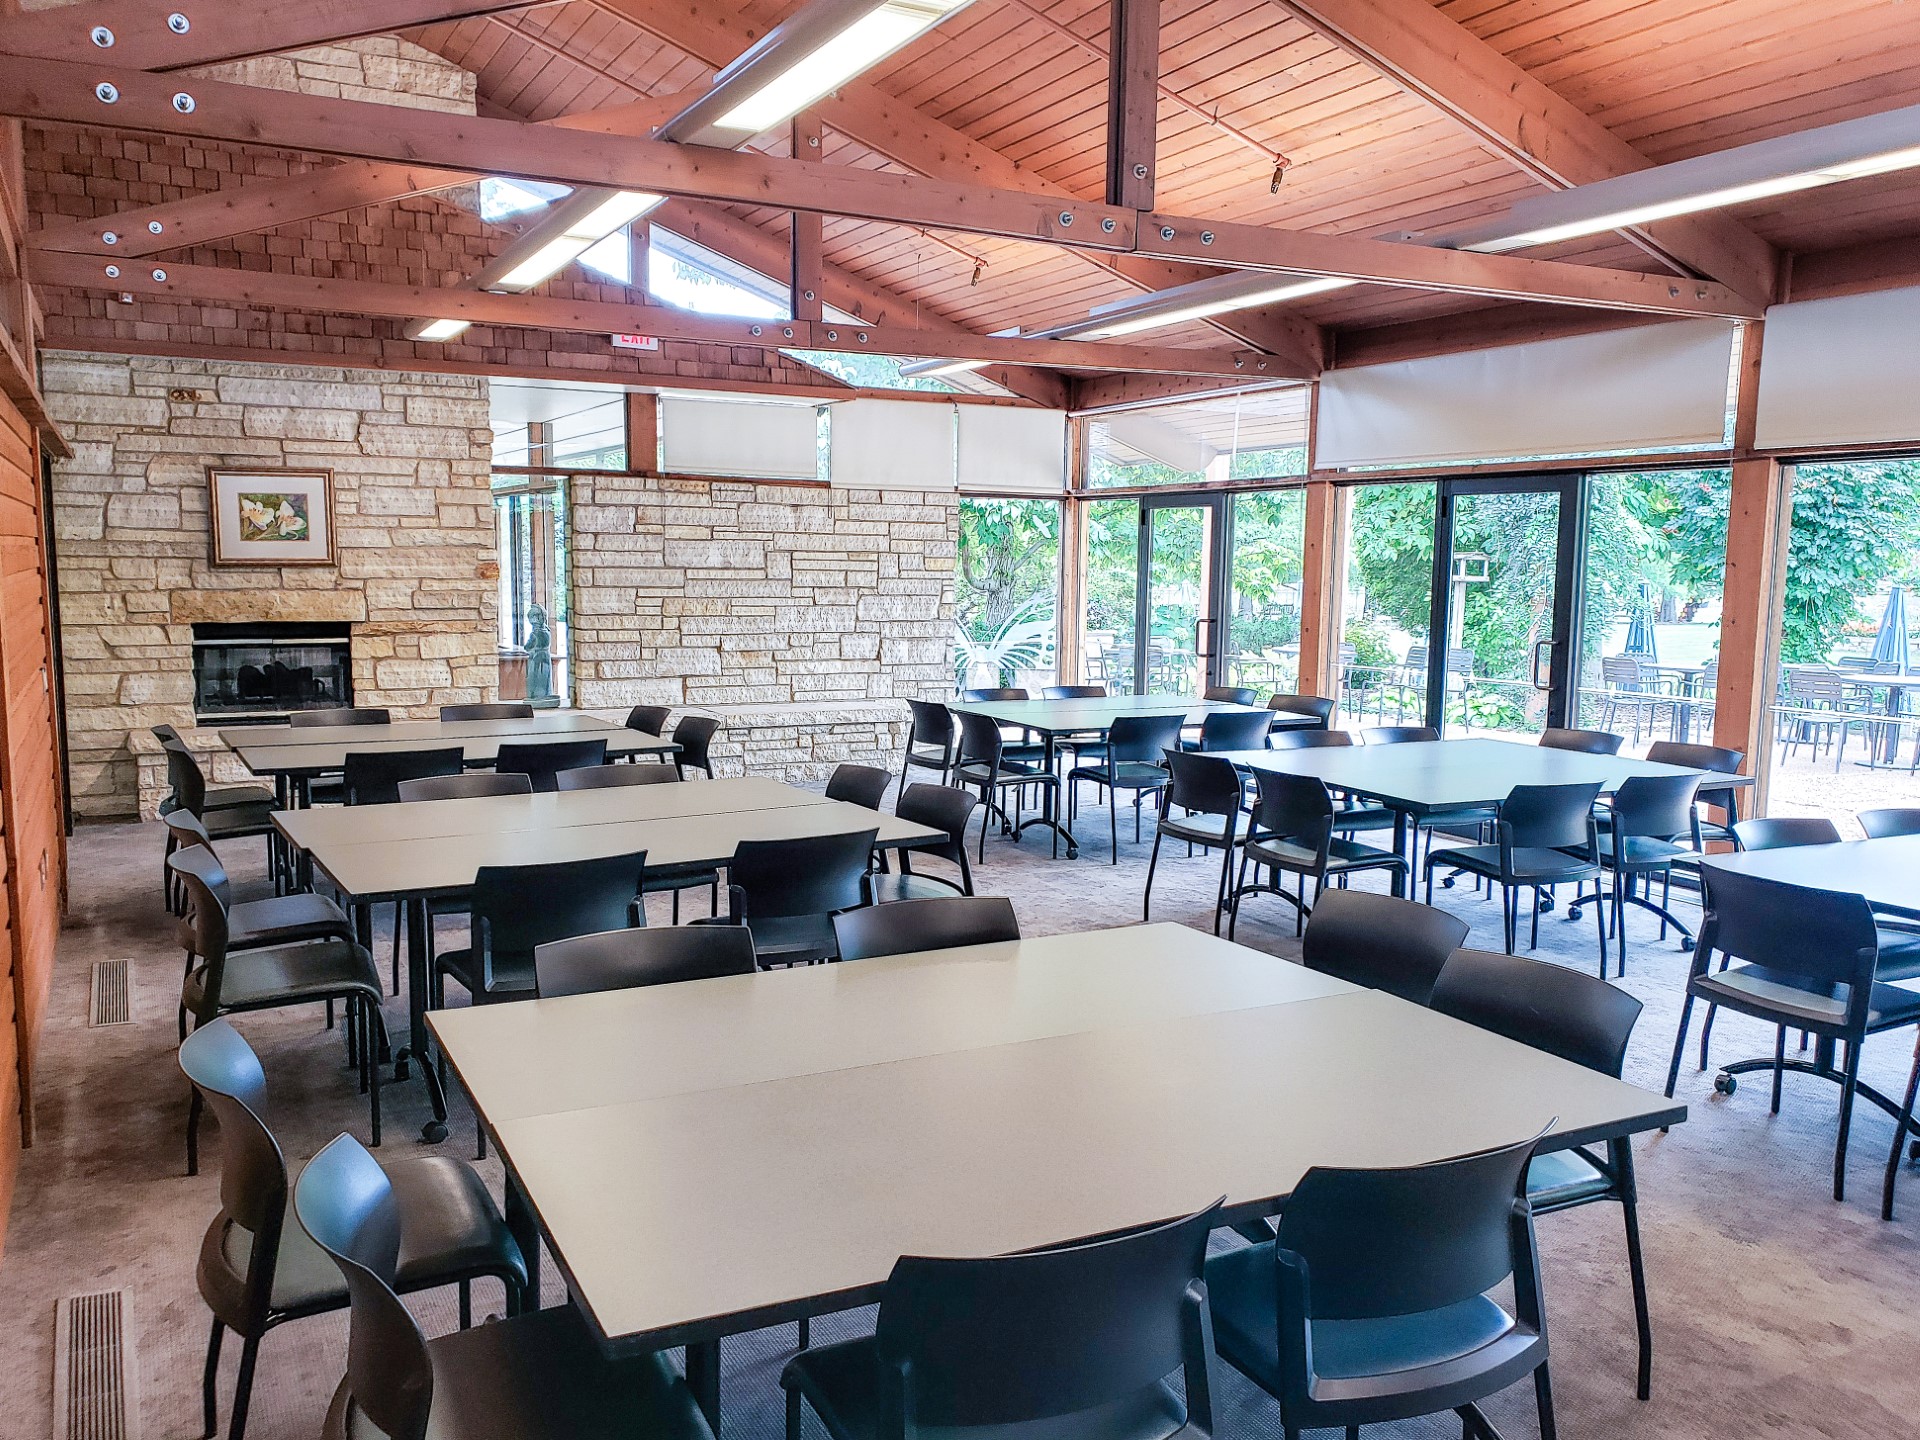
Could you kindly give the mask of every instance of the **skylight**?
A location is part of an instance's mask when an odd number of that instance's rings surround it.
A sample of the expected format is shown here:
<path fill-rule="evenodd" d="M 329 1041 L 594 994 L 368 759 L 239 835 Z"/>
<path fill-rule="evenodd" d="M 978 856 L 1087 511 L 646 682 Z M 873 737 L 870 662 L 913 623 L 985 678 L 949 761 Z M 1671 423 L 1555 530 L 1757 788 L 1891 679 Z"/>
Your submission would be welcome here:
<path fill-rule="evenodd" d="M 600 239 L 577 257 L 580 264 L 593 273 L 624 285 L 632 284 L 632 248 L 628 230 L 624 228 Z"/>
<path fill-rule="evenodd" d="M 492 222 L 541 209 L 570 192 L 568 186 L 528 180 L 486 176 L 479 183 L 479 212 L 482 219 Z"/>

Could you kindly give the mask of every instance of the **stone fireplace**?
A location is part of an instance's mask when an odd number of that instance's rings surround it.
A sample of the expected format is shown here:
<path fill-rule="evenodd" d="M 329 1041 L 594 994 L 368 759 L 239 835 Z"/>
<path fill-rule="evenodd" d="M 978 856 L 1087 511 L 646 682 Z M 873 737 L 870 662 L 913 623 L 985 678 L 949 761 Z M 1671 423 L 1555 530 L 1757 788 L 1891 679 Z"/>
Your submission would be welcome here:
<path fill-rule="evenodd" d="M 323 622 L 268 622 L 260 623 L 209 623 L 192 625 L 194 711 L 197 722 L 272 723 L 296 711 L 326 709 L 353 704 L 350 626 Z"/>

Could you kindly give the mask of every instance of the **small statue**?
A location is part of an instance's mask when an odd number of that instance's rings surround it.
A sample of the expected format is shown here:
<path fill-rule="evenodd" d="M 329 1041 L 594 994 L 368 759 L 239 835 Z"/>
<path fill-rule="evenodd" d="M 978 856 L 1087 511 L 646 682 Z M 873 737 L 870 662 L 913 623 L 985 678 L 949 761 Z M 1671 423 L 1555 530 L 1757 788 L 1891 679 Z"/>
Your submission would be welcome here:
<path fill-rule="evenodd" d="M 528 611 L 526 678 L 527 697 L 531 701 L 552 698 L 551 634 L 546 611 L 537 603 L 530 606 Z"/>

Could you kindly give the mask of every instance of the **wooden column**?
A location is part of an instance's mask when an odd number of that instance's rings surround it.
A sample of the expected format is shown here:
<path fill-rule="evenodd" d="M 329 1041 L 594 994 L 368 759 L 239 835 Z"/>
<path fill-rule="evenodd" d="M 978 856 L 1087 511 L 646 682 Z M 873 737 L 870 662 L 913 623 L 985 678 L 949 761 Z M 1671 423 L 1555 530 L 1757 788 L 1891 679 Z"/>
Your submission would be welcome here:
<path fill-rule="evenodd" d="M 658 467 L 658 397 L 650 393 L 629 393 L 626 398 L 626 437 L 627 469 L 631 471 L 652 472 Z"/>
<path fill-rule="evenodd" d="M 1111 0 L 1109 65 L 1106 199 L 1109 204 L 1150 211 L 1154 206 L 1160 26 L 1159 0 Z"/>
<path fill-rule="evenodd" d="M 1084 682 L 1083 636 L 1084 632 L 1086 540 L 1083 505 L 1070 497 L 1062 501 L 1060 589 L 1058 607 L 1057 669 L 1059 684 L 1075 684 Z"/>
<path fill-rule="evenodd" d="M 1303 693 L 1331 695 L 1330 680 L 1336 675 L 1340 642 L 1344 520 L 1347 493 L 1327 478 L 1311 479 L 1306 488 L 1305 504 L 1298 689 Z"/>
<path fill-rule="evenodd" d="M 1753 451 L 1763 323 L 1745 325 L 1738 390 L 1713 733 L 1714 744 L 1746 752 L 1745 773 L 1762 775 L 1762 788 L 1754 809 L 1764 807 L 1764 776 L 1760 766 L 1772 733 L 1768 702 L 1776 641 L 1774 618 L 1786 555 L 1786 489 L 1782 468 L 1775 457 Z"/>
<path fill-rule="evenodd" d="M 797 212 L 790 213 L 791 251 L 790 283 L 792 316 L 797 320 L 817 321 L 822 319 L 821 280 L 823 272 L 823 218 L 819 212 Z M 816 116 L 804 114 L 791 121 L 791 146 L 794 159 L 819 161 L 822 154 L 820 124 Z"/>

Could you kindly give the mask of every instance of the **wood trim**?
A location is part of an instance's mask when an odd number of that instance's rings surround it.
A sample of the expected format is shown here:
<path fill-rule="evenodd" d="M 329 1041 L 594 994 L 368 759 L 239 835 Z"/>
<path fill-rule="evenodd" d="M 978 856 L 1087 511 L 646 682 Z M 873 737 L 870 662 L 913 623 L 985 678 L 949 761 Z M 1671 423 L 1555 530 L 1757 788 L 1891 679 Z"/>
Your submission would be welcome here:
<path fill-rule="evenodd" d="M 630 393 L 626 396 L 625 417 L 625 449 L 630 467 L 636 457 L 655 461 L 659 453 L 659 415 L 658 396 L 650 393 Z"/>
<path fill-rule="evenodd" d="M 1159 85 L 1160 17 L 1159 0 L 1110 0 L 1110 46 L 1108 56 L 1106 167 L 1105 198 L 1109 204 L 1136 210 L 1152 210 L 1154 203 Z"/>
<path fill-rule="evenodd" d="M 796 319 L 818 321 L 823 320 L 822 279 L 824 268 L 823 241 L 823 217 L 816 212 L 794 211 L 790 215 L 789 258 L 789 309 Z M 817 160 L 821 152 L 822 132 L 817 116 L 803 115 L 794 119 L 790 127 L 790 150 L 795 159 Z"/>
<path fill-rule="evenodd" d="M 1341 565 L 1347 497 L 1343 491 L 1325 479 L 1310 481 L 1305 490 L 1305 504 L 1299 657 L 1297 686 L 1302 692 L 1322 695 L 1332 693 L 1326 685 L 1339 650 Z"/>

